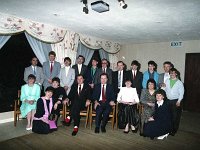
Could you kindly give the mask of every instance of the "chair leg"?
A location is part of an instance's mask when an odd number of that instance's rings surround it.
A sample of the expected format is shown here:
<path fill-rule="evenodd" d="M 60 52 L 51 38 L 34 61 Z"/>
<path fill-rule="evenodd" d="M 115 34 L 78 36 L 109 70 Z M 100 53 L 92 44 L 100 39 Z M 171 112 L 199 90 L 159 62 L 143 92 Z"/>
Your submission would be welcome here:
<path fill-rule="evenodd" d="M 16 113 L 14 113 L 14 125 L 16 128 L 16 124 L 17 118 Z"/>

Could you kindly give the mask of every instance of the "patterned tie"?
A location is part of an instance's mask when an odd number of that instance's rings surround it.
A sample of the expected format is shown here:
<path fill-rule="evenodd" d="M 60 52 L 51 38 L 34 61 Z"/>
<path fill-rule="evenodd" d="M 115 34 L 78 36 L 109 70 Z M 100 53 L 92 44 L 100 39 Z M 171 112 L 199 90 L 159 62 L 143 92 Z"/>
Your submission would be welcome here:
<path fill-rule="evenodd" d="M 33 69 L 33 73 L 36 77 L 36 69 L 34 65 Z"/>
<path fill-rule="evenodd" d="M 50 73 L 52 73 L 53 69 L 53 62 L 51 62 L 50 69 Z"/>
<path fill-rule="evenodd" d="M 102 91 L 102 102 L 104 103 L 106 101 L 105 90 L 104 86 L 103 84 Z"/>
<path fill-rule="evenodd" d="M 121 87 L 121 71 L 119 71 L 118 78 L 118 87 Z"/>

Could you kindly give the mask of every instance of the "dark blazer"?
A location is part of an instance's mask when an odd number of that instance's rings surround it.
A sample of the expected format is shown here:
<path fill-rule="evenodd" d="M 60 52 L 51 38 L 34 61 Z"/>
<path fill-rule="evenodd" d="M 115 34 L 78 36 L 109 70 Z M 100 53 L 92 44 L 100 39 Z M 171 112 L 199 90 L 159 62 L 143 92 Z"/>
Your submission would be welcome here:
<path fill-rule="evenodd" d="M 115 98 L 113 88 L 110 84 L 107 84 L 106 87 L 106 94 L 105 92 L 106 99 L 106 103 L 108 103 L 108 105 L 110 101 L 115 101 Z M 96 99 L 99 103 L 99 99 L 101 95 L 101 83 L 100 83 L 96 85 L 95 85 L 92 97 L 94 102 Z"/>
<path fill-rule="evenodd" d="M 114 71 L 112 75 L 112 85 L 114 90 L 115 96 L 116 99 L 117 97 L 117 95 L 120 89 L 118 87 L 118 75 L 119 75 L 118 71 Z M 127 73 L 124 69 L 123 73 L 123 77 L 122 81 L 123 79 L 122 83 L 122 87 L 125 87 L 125 81 L 127 78 Z"/>
<path fill-rule="evenodd" d="M 103 72 L 102 68 L 98 68 L 98 70 L 96 72 L 94 83 L 96 84 L 100 83 L 100 76 Z M 108 82 L 106 83 L 112 84 L 112 71 L 109 67 L 108 69 L 107 67 L 106 72 L 108 75 Z"/>
<path fill-rule="evenodd" d="M 139 95 L 140 96 L 142 88 L 142 84 L 143 76 L 142 72 L 141 72 L 138 70 L 136 74 L 136 78 L 134 79 L 133 80 L 133 75 L 132 70 L 129 70 L 127 73 L 127 78 L 129 78 L 130 79 L 132 83 L 132 87 L 135 88 L 136 88 L 137 92 Z"/>
<path fill-rule="evenodd" d="M 68 95 L 68 97 L 70 101 L 72 106 L 75 105 L 79 107 L 79 106 L 83 106 L 84 108 L 85 104 L 85 103 L 87 99 L 91 100 L 91 95 L 90 91 L 91 91 L 89 86 L 86 84 L 84 84 L 82 90 L 81 89 L 81 93 L 79 96 L 78 91 L 78 84 L 73 84 L 70 91 Z"/>
<path fill-rule="evenodd" d="M 82 74 L 85 78 L 86 69 L 87 71 L 87 66 L 83 64 L 82 63 L 81 73 L 79 74 Z M 75 69 L 75 75 L 76 77 L 79 73 L 78 70 L 78 65 L 76 64 L 71 67 Z"/>
<path fill-rule="evenodd" d="M 95 78 L 98 68 L 96 68 L 96 73 L 95 71 L 94 76 L 91 72 L 91 66 L 89 69 L 88 67 L 85 75 L 86 75 L 85 83 L 88 84 L 94 83 Z"/>

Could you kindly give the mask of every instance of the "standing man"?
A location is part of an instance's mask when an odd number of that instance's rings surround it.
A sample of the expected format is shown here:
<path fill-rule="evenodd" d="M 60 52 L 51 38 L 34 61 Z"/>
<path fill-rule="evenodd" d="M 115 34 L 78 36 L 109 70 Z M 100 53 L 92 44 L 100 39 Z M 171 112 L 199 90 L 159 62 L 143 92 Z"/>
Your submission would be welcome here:
<path fill-rule="evenodd" d="M 117 64 L 117 68 L 118 70 L 113 72 L 112 79 L 112 84 L 114 89 L 115 97 L 117 100 L 117 95 L 119 92 L 121 88 L 121 87 L 125 87 L 125 81 L 127 77 L 126 78 L 127 74 L 125 69 L 124 71 L 124 62 L 122 61 L 118 61 Z"/>
<path fill-rule="evenodd" d="M 49 54 L 49 61 L 44 62 L 43 65 L 43 71 L 45 79 L 44 80 L 43 87 L 44 85 L 44 90 L 49 86 L 51 86 L 52 82 L 52 78 L 60 76 L 59 75 L 61 66 L 59 62 L 55 61 L 56 53 L 54 51 L 50 51 Z"/>
<path fill-rule="evenodd" d="M 102 59 L 101 61 L 102 67 L 98 69 L 96 74 L 95 77 L 94 83 L 96 84 L 101 83 L 100 79 L 100 75 L 103 73 L 106 73 L 108 76 L 107 75 L 108 79 L 108 83 L 111 84 L 112 84 L 112 71 L 109 67 L 108 69 L 108 60 L 106 59 Z"/>
<path fill-rule="evenodd" d="M 157 64 L 153 61 L 149 61 L 148 64 L 148 70 L 144 72 L 143 77 L 142 85 L 145 90 L 147 83 L 147 82 L 149 79 L 153 79 L 156 81 L 156 85 L 158 88 L 157 84 L 158 86 L 158 81 L 159 75 L 156 70 L 157 66 Z"/>
<path fill-rule="evenodd" d="M 140 64 L 137 60 L 133 60 L 131 64 L 131 70 L 129 70 L 127 74 L 127 78 L 128 78 L 130 79 L 132 83 L 132 87 L 135 88 L 136 88 L 137 92 L 140 98 L 140 96 L 142 88 L 142 84 L 143 76 L 142 72 L 138 71 L 140 70 Z"/>
<path fill-rule="evenodd" d="M 171 62 L 167 61 L 163 63 L 163 65 L 164 73 L 159 74 L 158 84 L 159 88 L 164 89 L 166 86 L 166 80 L 170 78 L 169 72 L 172 67 L 173 69 L 173 64 Z"/>
<path fill-rule="evenodd" d="M 114 101 L 115 97 L 114 98 L 114 93 L 113 89 L 111 85 L 107 83 L 108 79 L 108 75 L 106 73 L 102 73 L 100 76 L 100 80 L 101 82 L 99 84 L 95 85 L 93 93 L 94 107 L 94 108 L 96 111 L 96 116 L 95 125 L 96 123 L 95 133 L 99 133 L 99 129 L 101 126 L 101 130 L 104 134 L 106 131 L 106 129 L 105 129 L 107 122 L 109 118 L 109 115 L 111 111 L 112 107 L 113 106 L 115 105 Z"/>
<path fill-rule="evenodd" d="M 73 65 L 72 68 L 75 69 L 75 77 L 80 74 L 82 74 L 85 78 L 86 69 L 87 71 L 87 67 L 88 66 L 84 65 L 85 60 L 84 56 L 80 55 L 79 55 L 77 59 L 77 64 Z"/>
<path fill-rule="evenodd" d="M 65 57 L 64 60 L 65 67 L 63 67 L 60 71 L 59 77 L 61 82 L 60 84 L 63 88 L 64 87 L 65 90 L 67 95 L 69 94 L 71 87 L 74 82 L 75 78 L 75 71 L 72 67 L 71 69 L 71 59 L 69 57 Z"/>
<path fill-rule="evenodd" d="M 28 82 L 28 76 L 31 74 L 33 74 L 36 78 L 35 84 L 36 83 L 40 85 L 40 87 L 41 87 L 43 83 L 44 79 L 44 76 L 43 71 L 41 67 L 37 66 L 38 60 L 36 57 L 33 57 L 31 61 L 31 66 L 30 66 L 26 68 L 25 67 L 24 76 L 24 80 L 27 84 Z"/>
<path fill-rule="evenodd" d="M 171 131 L 170 135 L 174 136 L 176 133 L 179 127 L 180 119 L 182 110 L 181 106 L 181 102 L 183 98 L 184 94 L 184 87 L 182 82 L 178 79 L 178 75 L 179 73 L 177 69 L 173 68 L 170 71 L 170 78 L 166 80 L 166 85 L 165 89 L 167 97 L 169 100 L 169 105 L 171 110 L 172 116 L 172 133 Z"/>
<path fill-rule="evenodd" d="M 90 100 L 91 96 L 90 93 L 90 89 L 89 85 L 85 84 L 84 83 L 84 78 L 82 74 L 78 75 L 76 80 L 77 83 L 73 85 L 68 96 L 69 100 L 71 104 L 70 109 L 70 113 L 71 115 L 66 118 L 66 123 L 69 124 L 72 118 L 74 121 L 74 128 L 72 134 L 72 136 L 75 136 L 78 132 L 78 130 L 80 122 L 80 111 L 86 109 L 90 104 Z"/>

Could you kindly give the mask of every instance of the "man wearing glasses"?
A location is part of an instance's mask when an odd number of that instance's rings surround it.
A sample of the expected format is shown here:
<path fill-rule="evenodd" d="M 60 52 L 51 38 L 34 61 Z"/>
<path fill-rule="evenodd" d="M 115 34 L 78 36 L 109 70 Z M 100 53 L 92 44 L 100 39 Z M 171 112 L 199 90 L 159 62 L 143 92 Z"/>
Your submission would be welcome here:
<path fill-rule="evenodd" d="M 33 57 L 31 61 L 31 66 L 30 66 L 26 68 L 25 67 L 24 76 L 24 80 L 27 84 L 28 80 L 28 76 L 31 74 L 34 74 L 32 75 L 36 76 L 36 81 L 34 82 L 40 85 L 40 86 L 42 85 L 44 80 L 44 76 L 43 71 L 41 67 L 37 66 L 38 60 L 36 57 Z"/>

